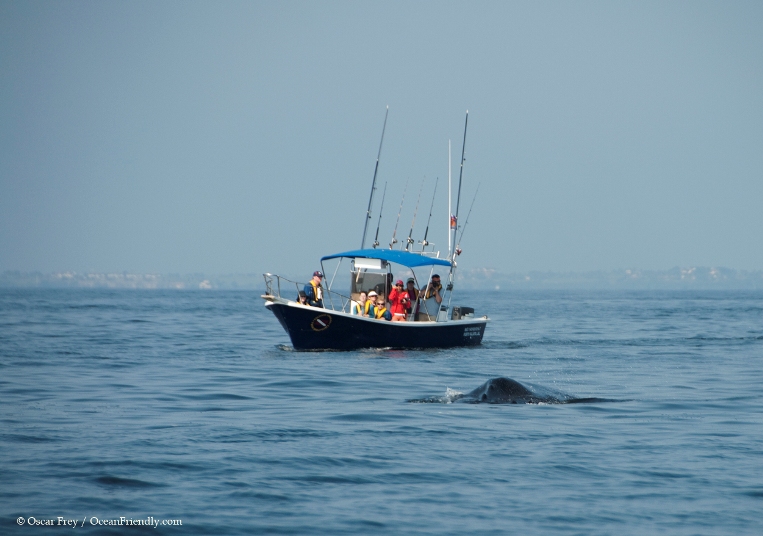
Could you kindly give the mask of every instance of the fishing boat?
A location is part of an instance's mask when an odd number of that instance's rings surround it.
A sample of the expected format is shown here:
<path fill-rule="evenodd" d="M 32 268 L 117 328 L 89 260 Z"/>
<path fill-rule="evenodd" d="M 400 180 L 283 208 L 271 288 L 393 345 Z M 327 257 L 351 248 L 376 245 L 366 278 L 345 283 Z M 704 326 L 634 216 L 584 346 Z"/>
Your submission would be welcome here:
<path fill-rule="evenodd" d="M 461 170 L 455 211 L 451 210 L 450 154 L 449 153 L 448 251 L 441 254 L 428 240 L 429 221 L 418 251 L 414 251 L 413 228 L 419 201 L 408 238 L 396 249 L 397 223 L 388 249 L 379 247 L 378 237 L 384 198 L 381 203 L 375 239 L 370 249 L 365 247 L 387 118 L 386 114 L 366 216 L 361 248 L 321 257 L 320 284 L 316 289 L 322 296 L 322 308 L 300 302 L 299 294 L 308 284 L 269 273 L 264 274 L 266 291 L 262 297 L 289 336 L 295 350 L 350 350 L 368 348 L 442 348 L 480 345 L 489 317 L 477 317 L 473 308 L 452 302 L 456 259 L 461 254 L 460 239 L 456 243 L 456 234 L 460 228 L 462 238 L 469 216 L 462 227 L 458 225 L 458 211 L 463 173 L 464 153 L 462 148 Z M 406 311 L 393 321 L 387 317 L 363 313 L 364 297 L 370 295 L 382 296 L 378 310 L 385 308 L 385 299 L 389 299 L 395 279 L 413 281 L 407 287 L 412 290 Z M 445 287 L 439 283 L 443 279 L 439 272 L 448 273 Z M 464 148 L 468 121 L 468 110 L 464 131 Z M 322 278 L 326 273 L 334 273 L 330 280 Z"/>

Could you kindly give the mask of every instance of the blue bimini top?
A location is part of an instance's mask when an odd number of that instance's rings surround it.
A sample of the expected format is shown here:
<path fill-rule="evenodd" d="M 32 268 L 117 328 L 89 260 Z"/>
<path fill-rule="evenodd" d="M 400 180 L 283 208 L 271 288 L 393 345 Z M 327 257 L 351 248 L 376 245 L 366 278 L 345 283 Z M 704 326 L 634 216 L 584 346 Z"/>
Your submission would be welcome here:
<path fill-rule="evenodd" d="M 321 262 L 331 259 L 338 258 L 357 258 L 380 259 L 385 261 L 395 263 L 410 268 L 414 268 L 424 266 L 431 266 L 435 265 L 451 267 L 451 262 L 448 260 L 425 256 L 418 253 L 413 253 L 399 250 L 379 249 L 361 249 L 325 256 L 321 258 Z"/>

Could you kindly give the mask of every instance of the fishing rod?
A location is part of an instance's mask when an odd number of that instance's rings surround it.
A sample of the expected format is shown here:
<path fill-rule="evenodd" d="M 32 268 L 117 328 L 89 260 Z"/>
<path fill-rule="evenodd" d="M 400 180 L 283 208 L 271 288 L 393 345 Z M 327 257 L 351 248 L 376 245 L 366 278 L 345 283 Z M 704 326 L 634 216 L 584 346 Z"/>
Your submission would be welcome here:
<path fill-rule="evenodd" d="M 371 218 L 371 207 L 375 189 L 376 189 L 375 184 L 377 176 L 384 135 L 386 128 L 387 117 L 388 117 L 389 106 L 387 106 L 381 139 L 377 157 L 370 196 L 365 221 L 361 249 L 364 249 L 368 224 L 368 223 Z"/>
<path fill-rule="evenodd" d="M 451 229 L 453 232 L 453 236 L 454 242 L 458 228 L 458 219 L 462 181 L 464 163 L 465 159 L 465 146 L 468 123 L 468 109 L 466 113 L 463 142 L 462 147 L 462 156 L 460 168 L 458 192 L 455 215 L 455 222 L 451 220 Z M 451 292 L 448 302 L 449 307 L 452 294 L 455 266 L 456 267 L 455 257 L 457 256 L 455 248 L 450 254 L 451 265 L 448 277 L 447 291 Z"/>
<path fill-rule="evenodd" d="M 429 243 L 427 240 L 429 226 L 431 219 L 433 207 L 434 202 L 438 184 L 439 178 L 436 178 L 436 182 L 433 194 L 432 202 L 430 206 L 430 211 L 424 237 L 419 243 L 422 244 L 422 251 Z"/>
<path fill-rule="evenodd" d="M 392 240 L 389 245 L 392 250 L 394 245 L 398 242 L 396 238 L 396 233 L 399 222 L 401 212 L 405 197 L 407 191 L 408 181 L 407 180 L 400 206 L 395 227 L 393 234 Z"/>
<path fill-rule="evenodd" d="M 455 215 L 456 225 L 454 232 L 453 238 L 455 239 L 455 234 L 457 231 L 457 226 L 459 211 L 461 190 L 462 182 L 463 170 L 465 158 L 465 146 L 467 130 L 468 122 L 468 109 L 466 115 L 464 131 L 464 135 L 462 147 L 462 156 L 460 168 L 459 179 L 458 191 L 457 198 Z M 451 256 L 454 258 L 454 255 Z"/>
<path fill-rule="evenodd" d="M 454 224 L 454 216 L 452 210 L 452 167 L 451 144 L 451 140 L 448 140 L 448 229 L 447 233 L 448 239 L 448 258 L 450 258 L 452 250 L 452 234 L 451 230 Z"/>
<path fill-rule="evenodd" d="M 384 186 L 384 192 L 382 192 L 382 200 L 381 205 L 379 208 L 379 220 L 376 226 L 376 236 L 374 240 L 373 248 L 375 249 L 379 244 L 379 227 L 381 224 L 382 210 L 384 210 L 384 199 L 387 195 L 387 184 L 385 181 Z"/>
<path fill-rule="evenodd" d="M 463 237 L 466 227 L 468 224 L 469 218 L 480 187 L 481 183 L 479 183 L 476 191 L 464 224 L 461 231 L 456 247 L 455 254 L 460 255 L 462 251 L 460 248 L 460 243 Z"/>
<path fill-rule="evenodd" d="M 418 208 L 421 195 L 425 181 L 425 177 L 422 181 L 422 183 L 418 197 L 417 202 L 414 213 L 411 228 L 406 243 L 405 250 L 408 251 L 410 246 L 415 242 L 412 238 L 412 234 L 414 227 Z"/>

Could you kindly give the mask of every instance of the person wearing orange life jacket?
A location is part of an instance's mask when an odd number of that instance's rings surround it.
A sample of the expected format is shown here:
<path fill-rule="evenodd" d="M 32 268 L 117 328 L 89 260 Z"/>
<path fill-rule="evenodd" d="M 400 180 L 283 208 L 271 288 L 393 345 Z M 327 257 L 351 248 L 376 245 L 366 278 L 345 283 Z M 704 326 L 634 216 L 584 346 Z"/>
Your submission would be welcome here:
<path fill-rule="evenodd" d="M 323 278 L 323 274 L 320 270 L 313 273 L 313 278 L 305 285 L 304 289 L 307 299 L 307 304 L 316 307 L 324 307 L 323 302 L 323 291 L 321 284 Z"/>

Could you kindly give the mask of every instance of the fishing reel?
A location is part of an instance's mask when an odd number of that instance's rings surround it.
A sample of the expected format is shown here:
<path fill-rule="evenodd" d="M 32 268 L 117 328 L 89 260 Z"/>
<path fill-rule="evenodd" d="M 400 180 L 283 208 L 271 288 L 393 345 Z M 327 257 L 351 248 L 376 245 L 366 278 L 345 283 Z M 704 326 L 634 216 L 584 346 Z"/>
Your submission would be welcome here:
<path fill-rule="evenodd" d="M 379 244 L 378 240 L 373 242 L 372 247 L 374 249 L 376 249 Z"/>
<path fill-rule="evenodd" d="M 421 247 L 425 247 L 429 245 L 431 243 L 426 240 L 422 240 L 418 242 L 423 246 Z"/>
<path fill-rule="evenodd" d="M 389 245 L 391 250 L 392 249 L 393 249 L 394 244 L 398 243 L 398 240 L 395 238 L 393 238 Z"/>
<path fill-rule="evenodd" d="M 462 253 L 462 249 L 460 248 L 456 248 L 455 251 L 456 255 L 458 256 Z"/>

